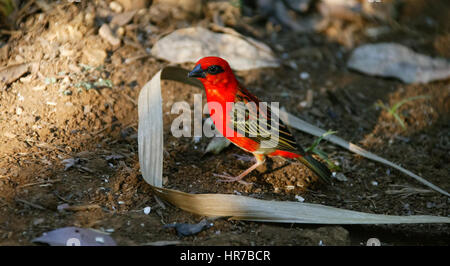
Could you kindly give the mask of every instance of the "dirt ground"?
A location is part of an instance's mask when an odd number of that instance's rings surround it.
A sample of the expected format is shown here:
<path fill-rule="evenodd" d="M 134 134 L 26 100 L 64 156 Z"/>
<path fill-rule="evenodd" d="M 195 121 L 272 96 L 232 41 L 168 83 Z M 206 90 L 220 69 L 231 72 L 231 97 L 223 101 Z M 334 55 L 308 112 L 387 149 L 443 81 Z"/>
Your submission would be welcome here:
<path fill-rule="evenodd" d="M 344 226 L 298 225 L 232 221 L 225 218 L 213 220 L 214 226 L 194 236 L 178 237 L 174 230 L 162 228 L 167 223 L 195 223 L 204 218 L 183 211 L 169 204 L 159 204 L 140 174 L 137 146 L 137 99 L 140 89 L 160 69 L 169 64 L 146 54 L 159 37 L 175 29 L 197 24 L 206 25 L 212 21 L 208 13 L 197 18 L 179 18 L 172 14 L 155 16 L 155 4 L 137 12 L 131 22 L 123 26 L 124 31 L 120 45 L 113 46 L 98 35 L 98 28 L 113 15 L 107 0 L 93 2 L 53 4 L 45 11 L 33 6 L 15 29 L 4 30 L 0 36 L 0 67 L 32 62 L 37 65 L 15 81 L 0 88 L 0 245 L 33 245 L 31 240 L 45 232 L 65 226 L 75 226 L 109 231 L 119 245 L 142 245 L 156 241 L 178 240 L 181 245 L 331 245 L 365 245 L 368 238 L 378 237 L 384 245 L 448 245 L 450 241 L 450 226 L 440 224 Z M 371 77 L 348 70 L 345 65 L 350 52 L 349 39 L 356 45 L 362 43 L 388 41 L 404 44 L 418 52 L 434 56 L 450 57 L 450 7 L 447 1 L 417 1 L 409 1 L 400 10 L 396 26 L 388 33 L 375 38 L 364 35 L 364 28 L 379 22 L 332 22 L 327 29 L 319 32 L 296 34 L 264 22 L 231 25 L 241 32 L 268 44 L 283 61 L 281 68 L 237 72 L 238 76 L 254 94 L 267 101 L 277 101 L 289 111 L 305 120 L 322 128 L 336 130 L 339 136 L 400 165 L 450 192 L 450 79 L 422 85 L 406 85 L 397 80 Z M 198 143 L 189 138 L 176 138 L 170 135 L 171 103 L 184 100 L 193 103 L 193 95 L 202 91 L 173 82 L 164 82 L 163 89 L 165 133 L 164 172 L 165 187 L 192 193 L 235 193 L 257 198 L 296 201 L 295 195 L 300 195 L 307 202 L 372 213 L 395 215 L 427 215 L 448 216 L 450 199 L 425 187 L 406 175 L 325 142 L 320 146 L 342 169 L 347 181 L 334 180 L 329 186 L 314 182 L 308 170 L 297 165 L 289 165 L 278 159 L 271 161 L 266 172 L 254 172 L 244 179 L 254 185 L 249 186 L 233 183 L 218 183 L 212 173 L 238 174 L 252 163 L 235 159 L 235 154 L 246 155 L 239 147 L 231 146 L 218 155 L 202 155 L 210 139 L 203 137 Z M 430 99 L 422 99 L 402 105 L 400 112 L 407 126 L 406 131 L 385 111 L 373 106 L 379 100 L 391 105 L 405 98 L 419 95 L 431 95 Z M 309 147 L 314 137 L 294 130 L 295 137 L 303 147 Z M 308 89 L 313 91 L 313 106 L 306 108 L 299 103 L 305 100 Z M 58 206 L 65 203 L 78 208 L 58 212 Z M 66 159 L 76 160 L 74 165 L 66 170 Z M 333 33 L 340 30 L 347 35 L 345 40 Z M 309 78 L 301 79 L 299 72 L 308 72 Z M 144 214 L 143 209 L 148 206 L 152 208 L 150 214 Z M 183 64 L 184 68 L 192 68 L 194 64 Z"/>

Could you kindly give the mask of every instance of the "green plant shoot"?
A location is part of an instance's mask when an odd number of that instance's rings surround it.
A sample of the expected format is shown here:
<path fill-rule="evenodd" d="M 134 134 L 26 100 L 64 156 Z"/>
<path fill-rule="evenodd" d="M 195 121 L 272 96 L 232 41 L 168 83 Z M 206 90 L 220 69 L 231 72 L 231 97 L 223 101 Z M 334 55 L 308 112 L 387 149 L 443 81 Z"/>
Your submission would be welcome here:
<path fill-rule="evenodd" d="M 419 99 L 421 99 L 432 98 L 428 95 L 421 95 L 419 96 L 415 96 L 404 99 L 396 103 L 391 107 L 390 107 L 386 105 L 380 100 L 375 104 L 375 106 L 380 107 L 384 109 L 391 115 L 392 115 L 405 131 L 406 126 L 404 122 L 404 121 L 397 112 L 400 107 L 401 106 L 406 103 L 412 101 Z"/>
<path fill-rule="evenodd" d="M 330 169 L 333 170 L 337 171 L 341 170 L 339 166 L 335 164 L 329 159 L 328 154 L 321 150 L 316 147 L 319 145 L 323 138 L 324 138 L 329 135 L 337 133 L 337 131 L 333 131 L 329 130 L 323 134 L 318 138 L 314 141 L 312 145 L 306 149 L 307 154 L 309 152 L 317 155 L 322 159 L 326 161 Z"/>

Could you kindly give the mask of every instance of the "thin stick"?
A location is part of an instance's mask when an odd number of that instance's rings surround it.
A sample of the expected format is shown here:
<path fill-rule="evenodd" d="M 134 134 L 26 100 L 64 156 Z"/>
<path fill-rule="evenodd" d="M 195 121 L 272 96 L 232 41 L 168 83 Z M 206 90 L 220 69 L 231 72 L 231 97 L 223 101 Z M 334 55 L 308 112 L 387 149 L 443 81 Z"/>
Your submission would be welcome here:
<path fill-rule="evenodd" d="M 46 210 L 47 209 L 42 206 L 28 201 L 27 201 L 23 199 L 18 198 L 14 199 L 18 202 L 20 202 L 24 204 L 35 208 L 38 209 L 42 210 Z"/>
<path fill-rule="evenodd" d="M 63 208 L 63 210 L 72 211 L 85 211 L 95 209 L 97 209 L 102 208 L 97 204 L 88 204 L 86 205 L 70 206 Z"/>
<path fill-rule="evenodd" d="M 17 188 L 22 188 L 36 185 L 49 184 L 59 182 L 62 180 L 58 179 L 56 180 L 50 180 L 37 182 L 31 183 L 26 184 L 18 186 Z"/>

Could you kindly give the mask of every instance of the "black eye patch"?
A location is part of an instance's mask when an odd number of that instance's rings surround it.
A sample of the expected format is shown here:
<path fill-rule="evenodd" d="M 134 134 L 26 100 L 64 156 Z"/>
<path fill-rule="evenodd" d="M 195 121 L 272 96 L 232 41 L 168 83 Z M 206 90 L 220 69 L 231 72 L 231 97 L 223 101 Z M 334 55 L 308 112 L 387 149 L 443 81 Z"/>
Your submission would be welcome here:
<path fill-rule="evenodd" d="M 210 74 L 214 75 L 220 73 L 224 72 L 224 70 L 221 66 L 217 65 L 212 65 L 207 68 L 207 73 Z"/>

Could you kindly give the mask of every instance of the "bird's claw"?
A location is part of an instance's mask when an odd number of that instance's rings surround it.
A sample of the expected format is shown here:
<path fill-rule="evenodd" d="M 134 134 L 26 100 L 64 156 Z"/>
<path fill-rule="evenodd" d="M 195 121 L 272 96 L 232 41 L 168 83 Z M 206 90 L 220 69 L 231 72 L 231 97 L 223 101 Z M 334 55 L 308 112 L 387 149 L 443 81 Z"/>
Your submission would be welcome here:
<path fill-rule="evenodd" d="M 239 182 L 240 184 L 249 185 L 254 184 L 252 183 L 246 182 L 242 180 L 239 176 L 235 177 L 230 175 L 229 174 L 224 172 L 223 174 L 212 174 L 216 177 L 220 177 L 225 179 L 218 179 L 217 182 Z"/>

